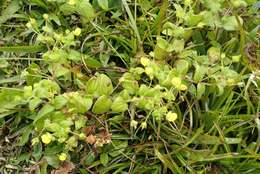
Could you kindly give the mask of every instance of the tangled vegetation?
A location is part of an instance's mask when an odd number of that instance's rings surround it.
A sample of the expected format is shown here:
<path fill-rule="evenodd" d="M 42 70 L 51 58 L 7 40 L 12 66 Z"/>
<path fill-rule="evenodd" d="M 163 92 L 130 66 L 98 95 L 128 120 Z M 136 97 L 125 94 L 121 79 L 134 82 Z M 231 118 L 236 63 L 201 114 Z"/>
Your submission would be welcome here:
<path fill-rule="evenodd" d="M 135 174 L 144 173 L 169 173 L 180 174 L 189 173 L 200 174 L 204 173 L 225 174 L 260 174 L 260 90 L 259 13 L 260 3 L 254 0 L 88 0 L 0 0 L 0 157 L 0 173 L 23 173 L 58 174 L 77 173 L 82 174 L 131 173 Z"/>

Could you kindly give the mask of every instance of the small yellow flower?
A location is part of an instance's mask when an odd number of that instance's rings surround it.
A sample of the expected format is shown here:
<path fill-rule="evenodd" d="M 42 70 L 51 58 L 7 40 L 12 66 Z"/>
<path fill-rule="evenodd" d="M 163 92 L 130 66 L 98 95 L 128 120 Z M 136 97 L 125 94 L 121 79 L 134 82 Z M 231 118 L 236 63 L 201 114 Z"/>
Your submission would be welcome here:
<path fill-rule="evenodd" d="M 140 61 L 143 66 L 148 66 L 150 62 L 150 60 L 149 59 L 145 57 L 141 57 Z"/>
<path fill-rule="evenodd" d="M 206 24 L 203 22 L 199 22 L 197 25 L 198 28 L 203 28 Z"/>
<path fill-rule="evenodd" d="M 230 86 L 231 85 L 235 84 L 235 80 L 233 79 L 228 79 L 227 82 Z"/>
<path fill-rule="evenodd" d="M 60 161 L 65 161 L 67 158 L 67 154 L 65 153 L 61 153 L 58 157 Z"/>
<path fill-rule="evenodd" d="M 181 85 L 181 78 L 177 77 L 173 77 L 175 78 L 172 78 L 171 83 L 175 86 L 173 87 L 179 88 Z"/>
<path fill-rule="evenodd" d="M 49 15 L 45 13 L 44 15 L 43 13 L 43 17 L 46 21 L 49 17 Z"/>
<path fill-rule="evenodd" d="M 141 123 L 141 126 L 142 130 L 147 128 L 147 123 L 145 121 Z"/>
<path fill-rule="evenodd" d="M 184 3 L 186 6 L 190 5 L 191 4 L 191 0 L 185 0 Z"/>
<path fill-rule="evenodd" d="M 221 56 L 222 60 L 223 59 L 226 57 L 225 53 L 222 53 Z"/>
<path fill-rule="evenodd" d="M 71 33 L 70 32 L 70 30 L 66 29 L 65 32 L 67 34 Z"/>
<path fill-rule="evenodd" d="M 41 136 L 42 141 L 44 144 L 48 144 L 52 141 L 53 137 L 50 133 L 46 133 Z"/>
<path fill-rule="evenodd" d="M 177 118 L 177 114 L 172 112 L 168 112 L 166 116 L 166 120 L 168 120 L 170 122 L 174 122 Z"/>
<path fill-rule="evenodd" d="M 134 128 L 135 130 L 137 128 L 138 122 L 134 120 L 132 120 L 130 124 L 130 126 Z"/>
<path fill-rule="evenodd" d="M 81 33 L 81 29 L 77 27 L 73 32 L 73 33 L 75 36 L 79 36 Z"/>
<path fill-rule="evenodd" d="M 86 137 L 84 133 L 80 133 L 79 135 L 79 139 L 84 140 Z"/>
<path fill-rule="evenodd" d="M 186 85 L 182 84 L 181 84 L 179 89 L 182 91 L 186 91 L 188 89 Z"/>
<path fill-rule="evenodd" d="M 63 138 L 59 138 L 58 141 L 60 143 L 64 143 L 66 140 L 66 138 L 62 137 Z"/>
<path fill-rule="evenodd" d="M 31 25 L 36 24 L 36 20 L 34 18 L 30 18 L 30 23 L 33 24 Z"/>
<path fill-rule="evenodd" d="M 76 4 L 76 0 L 69 0 L 68 3 L 70 5 L 75 5 Z"/>
<path fill-rule="evenodd" d="M 32 27 L 32 25 L 29 21 L 26 25 L 27 28 L 31 29 Z"/>
<path fill-rule="evenodd" d="M 146 67 L 145 69 L 145 73 L 149 76 L 151 76 L 149 77 L 153 76 L 153 69 L 150 67 Z"/>

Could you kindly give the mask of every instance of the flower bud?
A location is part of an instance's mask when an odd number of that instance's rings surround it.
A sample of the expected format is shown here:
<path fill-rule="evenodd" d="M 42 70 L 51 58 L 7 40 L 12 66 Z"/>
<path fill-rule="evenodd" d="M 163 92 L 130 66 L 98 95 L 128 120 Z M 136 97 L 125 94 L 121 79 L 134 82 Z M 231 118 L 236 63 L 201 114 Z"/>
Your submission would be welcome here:
<path fill-rule="evenodd" d="M 177 77 L 173 77 L 175 78 L 172 78 L 171 83 L 172 83 L 174 87 L 179 88 L 181 85 L 181 78 Z"/>
<path fill-rule="evenodd" d="M 43 17 L 46 21 L 49 17 L 49 15 L 45 13 L 44 15 L 43 13 Z"/>
<path fill-rule="evenodd" d="M 148 66 L 150 62 L 150 60 L 149 59 L 145 57 L 141 57 L 141 60 L 140 61 L 143 66 Z"/>
<path fill-rule="evenodd" d="M 188 89 L 186 85 L 182 84 L 181 84 L 179 89 L 182 91 L 186 91 Z"/>
<path fill-rule="evenodd" d="M 76 36 L 80 36 L 81 32 L 81 29 L 77 27 L 73 32 L 74 35 Z"/>
<path fill-rule="evenodd" d="M 75 5 L 76 4 L 76 0 L 69 0 L 68 3 L 70 5 Z"/>
<path fill-rule="evenodd" d="M 130 126 L 134 128 L 135 130 L 137 128 L 138 122 L 134 120 L 131 120 Z"/>
<path fill-rule="evenodd" d="M 172 112 L 168 112 L 166 116 L 166 120 L 168 120 L 170 122 L 174 122 L 177 118 L 177 114 Z"/>
<path fill-rule="evenodd" d="M 141 126 L 142 130 L 147 128 L 147 123 L 145 121 L 141 123 Z"/>
<path fill-rule="evenodd" d="M 61 153 L 58 157 L 60 161 L 65 161 L 67 158 L 67 154 L 63 153 Z"/>

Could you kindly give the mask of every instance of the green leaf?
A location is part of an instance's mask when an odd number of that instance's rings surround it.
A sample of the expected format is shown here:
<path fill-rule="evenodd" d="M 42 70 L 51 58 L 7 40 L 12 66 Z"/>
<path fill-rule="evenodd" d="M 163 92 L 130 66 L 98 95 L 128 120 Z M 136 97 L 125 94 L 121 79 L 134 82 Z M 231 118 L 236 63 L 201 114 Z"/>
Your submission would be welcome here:
<path fill-rule="evenodd" d="M 221 9 L 221 5 L 219 1 L 217 0 L 214 1 L 210 0 L 202 0 L 203 3 L 205 7 L 206 7 L 212 11 L 212 12 L 216 13 Z"/>
<path fill-rule="evenodd" d="M 157 45 L 162 49 L 166 51 L 168 46 L 169 46 L 168 42 L 164 39 L 162 37 L 158 37 L 157 40 Z"/>
<path fill-rule="evenodd" d="M 76 12 L 76 7 L 68 4 L 69 3 L 66 3 L 62 5 L 58 8 L 66 15 L 69 15 L 75 12 Z"/>
<path fill-rule="evenodd" d="M 50 14 L 52 15 L 49 15 L 49 19 L 53 21 L 58 25 L 61 26 L 61 24 L 60 20 L 58 16 L 54 14 Z"/>
<path fill-rule="evenodd" d="M 46 9 L 48 9 L 48 7 L 43 0 L 30 0 L 30 2 L 33 6 L 34 4 L 40 7 L 42 7 Z"/>
<path fill-rule="evenodd" d="M 104 10 L 108 10 L 109 9 L 108 4 L 108 0 L 98 0 L 98 3 L 100 7 Z"/>
<path fill-rule="evenodd" d="M 66 69 L 62 64 L 56 63 L 54 63 L 50 65 L 49 68 L 49 72 L 54 76 L 58 78 L 59 77 L 69 75 L 70 71 L 67 67 Z"/>
<path fill-rule="evenodd" d="M 1 114 L 0 118 L 5 117 L 5 116 L 10 114 L 14 112 L 12 111 L 16 109 L 18 105 L 23 103 L 23 91 L 9 90 L 2 90 L 0 93 L 0 114 Z"/>
<path fill-rule="evenodd" d="M 55 155 L 48 155 L 50 156 L 45 156 L 45 160 L 46 159 L 48 164 L 53 167 L 56 168 L 60 167 L 59 166 L 59 162 L 60 162 L 57 156 Z"/>
<path fill-rule="evenodd" d="M 42 155 L 42 144 L 40 143 L 38 143 L 34 145 L 33 148 L 32 156 L 34 157 L 36 161 L 40 160 L 40 159 Z"/>
<path fill-rule="evenodd" d="M 36 97 L 34 98 L 33 99 L 29 101 L 29 108 L 32 112 L 36 107 L 38 107 L 42 100 L 40 98 Z"/>
<path fill-rule="evenodd" d="M 12 0 L 8 7 L 2 11 L 1 15 L 0 16 L 0 25 L 4 23 L 8 20 L 12 18 L 16 12 L 20 9 L 19 2 L 21 1 L 17 0 Z M 1 52 L 1 48 L 0 46 L 0 50 Z"/>
<path fill-rule="evenodd" d="M 242 138 L 232 138 L 226 137 L 224 138 L 225 142 L 225 143 L 230 144 L 240 144 L 242 142 Z"/>
<path fill-rule="evenodd" d="M 179 53 L 183 51 L 184 49 L 184 45 L 185 43 L 183 39 L 181 40 L 179 40 L 175 39 L 170 45 L 167 49 L 168 52 L 176 51 L 174 52 Z"/>
<path fill-rule="evenodd" d="M 222 26 L 225 30 L 230 31 L 234 31 L 239 30 L 239 25 L 237 20 L 235 16 L 225 16 L 221 19 L 222 23 Z M 242 27 L 243 24 L 243 19 L 240 17 L 238 17 L 238 18 Z"/>
<path fill-rule="evenodd" d="M 88 94 L 92 94 L 94 97 L 98 97 L 102 95 L 110 95 L 113 91 L 113 87 L 112 82 L 109 77 L 104 74 L 97 74 L 99 75 L 95 76 L 88 80 L 87 84 L 86 85 L 86 89 Z"/>
<path fill-rule="evenodd" d="M 185 21 L 188 26 L 191 27 L 198 25 L 198 24 L 203 18 L 204 17 L 200 14 L 198 14 L 196 15 L 191 12 L 189 14 L 188 12 L 185 18 Z"/>
<path fill-rule="evenodd" d="M 242 7 L 247 7 L 248 4 L 246 4 L 248 3 L 243 0 L 231 0 L 231 5 L 232 3 L 233 7 L 237 8 Z"/>
<path fill-rule="evenodd" d="M 195 65 L 195 69 L 196 67 L 195 71 L 193 79 L 194 79 L 195 83 L 197 83 L 201 81 L 206 73 L 207 69 L 205 66 Z"/>
<path fill-rule="evenodd" d="M 128 146 L 128 142 L 126 141 L 124 141 L 114 140 L 112 144 L 113 149 L 114 147 L 113 151 L 112 151 L 108 154 L 113 157 L 115 157 L 123 153 L 124 151 Z"/>
<path fill-rule="evenodd" d="M 107 165 L 109 161 L 109 157 L 107 153 L 102 153 L 100 156 L 100 161 L 103 166 L 106 166 Z"/>
<path fill-rule="evenodd" d="M 106 96 L 102 95 L 104 96 L 99 97 L 95 103 L 92 110 L 95 114 L 101 114 L 106 112 L 109 111 L 110 108 L 112 103 L 111 99 L 110 99 Z"/>
<path fill-rule="evenodd" d="M 17 145 L 19 146 L 23 146 L 28 142 L 30 134 L 32 133 L 33 127 L 30 125 L 24 128 L 23 129 L 22 137 L 20 139 Z"/>
<path fill-rule="evenodd" d="M 162 162 L 165 167 L 169 168 L 172 172 L 173 173 L 184 173 L 186 172 L 182 171 L 182 169 L 178 167 L 178 166 L 172 159 L 171 161 L 167 155 L 165 155 L 161 154 L 157 149 L 155 149 L 155 153 L 154 151 L 156 157 L 158 157 L 161 162 Z"/>
<path fill-rule="evenodd" d="M 123 87 L 127 93 L 132 94 L 132 93 L 136 93 L 136 92 L 138 89 L 139 88 L 138 81 L 137 82 L 131 73 L 124 73 L 124 74 L 120 79 L 120 81 Z"/>
<path fill-rule="evenodd" d="M 80 118 L 79 119 L 75 121 L 75 129 L 78 130 L 86 125 L 86 118 L 82 117 Z"/>
<path fill-rule="evenodd" d="M 80 61 L 82 56 L 83 55 L 79 52 L 75 50 L 70 49 L 68 53 L 68 59 L 73 61 L 76 62 Z"/>
<path fill-rule="evenodd" d="M 167 22 L 166 22 L 163 27 L 164 31 L 163 29 L 162 33 L 169 36 L 173 36 L 177 38 L 183 38 L 185 33 L 185 29 L 183 27 L 174 25 L 173 23 Z"/>
<path fill-rule="evenodd" d="M 197 91 L 196 95 L 197 99 L 200 99 L 205 92 L 206 87 L 204 83 L 198 83 L 197 87 Z"/>
<path fill-rule="evenodd" d="M 176 16 L 181 19 L 184 17 L 185 13 L 184 9 L 178 4 L 174 4 L 174 6 L 176 10 Z"/>
<path fill-rule="evenodd" d="M 179 75 L 186 75 L 189 69 L 189 62 L 185 60 L 181 59 L 179 61 L 178 59 L 175 65 L 176 69 L 176 70 Z"/>
<path fill-rule="evenodd" d="M 78 113 L 84 113 L 88 111 L 91 107 L 93 103 L 91 98 L 87 97 L 84 97 L 80 95 L 80 94 L 76 92 L 73 92 L 68 94 L 69 102 L 71 106 L 71 108 L 72 108 Z"/>
<path fill-rule="evenodd" d="M 90 151 L 87 155 L 86 159 L 84 161 L 85 166 L 86 165 L 90 165 L 94 162 L 95 158 L 95 155 L 93 151 Z"/>
<path fill-rule="evenodd" d="M 157 38 L 157 43 L 155 47 L 154 53 L 154 57 L 157 59 L 161 60 L 166 58 L 169 53 L 167 51 L 168 46 L 169 46 L 168 42 L 164 39 L 160 37 Z"/>
<path fill-rule="evenodd" d="M 207 52 L 210 63 L 212 63 L 212 64 L 216 62 L 220 59 L 221 55 L 221 53 L 220 49 L 215 47 L 210 47 L 212 48 L 209 48 Z"/>
<path fill-rule="evenodd" d="M 4 84 L 16 82 L 19 82 L 21 79 L 20 75 L 16 75 L 18 76 L 14 76 L 9 78 L 0 79 L 0 84 Z M 3 65 L 4 66 L 4 64 L 1 64 L 3 62 L 0 62 L 0 68 L 0 69 L 5 67 L 1 67 Z"/>
<path fill-rule="evenodd" d="M 28 53 L 41 52 L 46 50 L 46 47 L 44 46 L 34 45 L 36 46 L 10 46 L 0 47 L 0 52 L 9 52 L 24 53 Z"/>
<path fill-rule="evenodd" d="M 152 111 L 152 116 L 157 120 L 161 120 L 163 117 L 167 112 L 167 107 L 163 106 L 165 107 L 162 107 L 154 109 L 153 113 Z"/>
<path fill-rule="evenodd" d="M 97 60 L 91 57 L 87 56 L 84 58 L 84 63 L 90 68 L 98 68 L 102 67 L 102 64 Z"/>
<path fill-rule="evenodd" d="M 56 109 L 60 109 L 64 106 L 65 106 L 68 101 L 67 100 L 63 95 L 59 95 L 58 97 L 57 95 L 53 101 L 53 105 L 55 108 Z"/>
<path fill-rule="evenodd" d="M 93 8 L 91 4 L 87 1 L 85 0 L 81 0 L 80 4 L 79 2 L 78 5 L 76 9 L 77 12 L 84 17 L 88 19 L 90 19 L 94 17 L 95 17 L 95 13 Z"/>
<path fill-rule="evenodd" d="M 128 108 L 128 106 L 126 102 L 123 98 L 119 97 L 117 97 L 113 102 L 111 106 L 111 110 L 114 112 L 123 112 L 127 110 Z"/>
<path fill-rule="evenodd" d="M 35 123 L 39 120 L 41 119 L 55 110 L 55 108 L 49 104 L 45 104 L 47 105 L 43 106 L 43 108 L 41 108 L 41 109 L 38 113 L 34 120 L 34 124 Z"/>

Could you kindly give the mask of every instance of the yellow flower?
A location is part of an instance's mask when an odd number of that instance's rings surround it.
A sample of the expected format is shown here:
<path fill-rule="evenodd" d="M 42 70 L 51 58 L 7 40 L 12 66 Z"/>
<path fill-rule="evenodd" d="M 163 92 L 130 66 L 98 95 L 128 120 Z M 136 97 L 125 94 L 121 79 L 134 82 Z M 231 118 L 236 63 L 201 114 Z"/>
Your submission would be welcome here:
<path fill-rule="evenodd" d="M 36 24 L 36 20 L 34 18 L 30 18 L 30 23 L 33 24 L 31 25 Z"/>
<path fill-rule="evenodd" d="M 235 80 L 233 79 L 228 79 L 227 81 L 228 85 L 234 85 L 235 84 Z"/>
<path fill-rule="evenodd" d="M 153 69 L 149 67 L 147 67 L 145 68 L 145 72 L 148 76 L 152 77 L 153 75 Z"/>
<path fill-rule="evenodd" d="M 197 25 L 198 28 L 203 28 L 206 24 L 203 22 L 199 22 Z"/>
<path fill-rule="evenodd" d="M 143 66 L 148 66 L 150 62 L 150 60 L 149 59 L 145 57 L 141 57 L 141 60 L 140 61 Z"/>
<path fill-rule="evenodd" d="M 175 78 L 172 78 L 171 83 L 175 86 L 173 87 L 179 88 L 181 85 L 181 78 L 177 77 L 173 77 Z"/>
<path fill-rule="evenodd" d="M 79 36 L 81 33 L 81 29 L 77 27 L 73 32 L 73 33 L 75 36 Z"/>
<path fill-rule="evenodd" d="M 26 25 L 27 28 L 31 29 L 32 27 L 32 25 L 29 21 Z"/>
<path fill-rule="evenodd" d="M 45 13 L 44 15 L 43 13 L 43 17 L 46 21 L 49 17 L 49 15 Z"/>
<path fill-rule="evenodd" d="M 166 116 L 166 120 L 168 120 L 170 122 L 174 122 L 177 118 L 177 114 L 172 112 L 168 112 Z"/>
<path fill-rule="evenodd" d="M 86 137 L 84 133 L 80 133 L 79 135 L 79 139 L 84 140 Z"/>
<path fill-rule="evenodd" d="M 147 128 L 147 123 L 145 121 L 141 123 L 141 126 L 142 130 Z"/>
<path fill-rule="evenodd" d="M 46 133 L 42 135 L 41 138 L 43 143 L 45 144 L 49 144 L 52 140 L 53 136 L 49 133 Z"/>
<path fill-rule="evenodd" d="M 65 161 L 67 158 L 67 154 L 65 153 L 61 153 L 58 157 L 60 161 Z"/>
<path fill-rule="evenodd" d="M 65 32 L 67 34 L 71 33 L 70 32 L 70 30 L 66 29 Z"/>
<path fill-rule="evenodd" d="M 75 5 L 76 4 L 76 0 L 69 0 L 68 3 L 70 5 Z"/>
<path fill-rule="evenodd" d="M 179 89 L 182 91 L 186 91 L 188 89 L 186 85 L 182 84 L 181 84 Z"/>
<path fill-rule="evenodd" d="M 191 4 L 191 0 L 185 0 L 184 3 L 186 6 L 190 5 Z"/>

